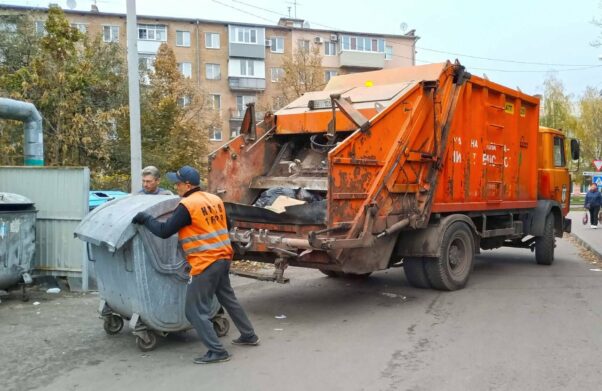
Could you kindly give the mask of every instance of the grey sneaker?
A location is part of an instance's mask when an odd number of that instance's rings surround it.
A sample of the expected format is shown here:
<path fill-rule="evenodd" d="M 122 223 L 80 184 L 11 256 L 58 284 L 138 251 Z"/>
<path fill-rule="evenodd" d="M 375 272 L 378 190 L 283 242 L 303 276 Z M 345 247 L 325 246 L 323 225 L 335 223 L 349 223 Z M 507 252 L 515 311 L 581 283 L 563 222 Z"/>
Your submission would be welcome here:
<path fill-rule="evenodd" d="M 204 356 L 195 358 L 193 361 L 196 364 L 208 364 L 229 361 L 231 357 L 229 353 L 226 351 L 218 353 L 219 352 L 208 351 Z"/>
<path fill-rule="evenodd" d="M 255 346 L 259 345 L 260 340 L 258 336 L 256 335 L 251 336 L 253 337 L 242 337 L 242 336 L 236 339 L 232 340 L 232 344 L 235 345 L 246 345 Z"/>

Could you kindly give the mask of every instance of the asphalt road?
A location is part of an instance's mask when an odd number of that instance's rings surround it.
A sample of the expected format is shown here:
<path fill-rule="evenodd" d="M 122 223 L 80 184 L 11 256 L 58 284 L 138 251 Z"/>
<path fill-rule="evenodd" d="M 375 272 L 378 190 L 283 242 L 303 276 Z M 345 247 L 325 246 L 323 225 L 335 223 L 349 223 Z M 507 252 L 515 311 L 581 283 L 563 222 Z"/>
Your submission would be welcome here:
<path fill-rule="evenodd" d="M 524 250 L 501 249 L 480 254 L 467 288 L 456 292 L 442 292 L 414 289 L 408 286 L 401 270 L 395 269 L 377 273 L 367 280 L 330 279 L 313 270 L 288 269 L 291 284 L 283 285 L 234 277 L 235 289 L 262 339 L 259 347 L 228 346 L 234 358 L 225 364 L 194 365 L 192 358 L 205 352 L 193 332 L 167 337 L 154 352 L 142 353 L 135 348 L 134 337 L 125 331 L 114 337 L 106 336 L 96 313 L 98 295 L 37 295 L 38 306 L 9 299 L 0 305 L 0 390 L 23 390 L 255 390 L 479 390 L 601 390 L 602 382 L 600 355 L 602 348 L 602 272 L 594 271 L 598 266 L 585 261 L 571 243 L 563 239 L 558 242 L 556 262 L 550 267 L 535 265 L 533 254 Z M 238 335 L 233 328 L 225 342 Z"/>

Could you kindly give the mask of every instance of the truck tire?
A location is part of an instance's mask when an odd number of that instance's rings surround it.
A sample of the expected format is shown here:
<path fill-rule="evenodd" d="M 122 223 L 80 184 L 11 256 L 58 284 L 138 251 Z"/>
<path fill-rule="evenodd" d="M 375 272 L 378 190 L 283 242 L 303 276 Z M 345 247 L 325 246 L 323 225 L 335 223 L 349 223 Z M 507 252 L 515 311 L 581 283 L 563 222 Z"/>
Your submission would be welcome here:
<path fill-rule="evenodd" d="M 430 259 L 424 265 L 427 277 L 433 288 L 440 290 L 451 291 L 461 289 L 466 285 L 473 267 L 474 259 L 474 237 L 470 228 L 466 223 L 457 221 L 451 224 L 445 231 L 441 244 L 440 258 Z"/>
<path fill-rule="evenodd" d="M 551 265 L 554 260 L 555 236 L 554 235 L 554 217 L 552 213 L 549 213 L 546 217 L 544 228 L 543 235 L 536 238 L 535 245 L 535 257 L 537 264 L 542 265 Z"/>
<path fill-rule="evenodd" d="M 406 278 L 409 284 L 415 288 L 428 289 L 432 288 L 431 284 L 428 278 L 425 268 L 425 261 L 420 258 L 405 258 L 403 261 L 403 267 Z"/>

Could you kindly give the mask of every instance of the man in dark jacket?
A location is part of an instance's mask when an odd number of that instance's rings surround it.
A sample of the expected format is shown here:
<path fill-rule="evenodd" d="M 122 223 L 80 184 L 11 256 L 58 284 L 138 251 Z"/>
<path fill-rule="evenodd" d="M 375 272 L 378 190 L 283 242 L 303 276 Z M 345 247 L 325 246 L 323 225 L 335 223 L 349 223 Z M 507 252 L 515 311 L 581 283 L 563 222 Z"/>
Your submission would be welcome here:
<path fill-rule="evenodd" d="M 205 355 L 194 359 L 194 363 L 201 364 L 215 363 L 230 360 L 230 355 L 218 339 L 210 319 L 210 313 L 214 295 L 226 310 L 242 335 L 231 342 L 236 345 L 259 345 L 259 340 L 248 317 L 238 301 L 232 288 L 228 274 L 233 253 L 229 238 L 225 208 L 221 199 L 217 196 L 200 190 L 200 176 L 197 170 L 189 166 L 184 166 L 176 172 L 167 173 L 167 178 L 176 185 L 177 192 L 182 198 L 171 217 L 166 222 L 160 222 L 147 213 L 143 212 L 138 213 L 131 222 L 138 224 L 142 224 L 155 235 L 165 239 L 176 233 L 190 267 L 190 278 L 186 292 L 185 315 L 197 332 L 201 340 L 209 350 Z"/>
<path fill-rule="evenodd" d="M 584 208 L 588 209 L 590 214 L 591 228 L 596 229 L 598 224 L 598 214 L 602 205 L 602 193 L 599 192 L 596 184 L 592 182 L 589 192 L 586 194 Z"/>

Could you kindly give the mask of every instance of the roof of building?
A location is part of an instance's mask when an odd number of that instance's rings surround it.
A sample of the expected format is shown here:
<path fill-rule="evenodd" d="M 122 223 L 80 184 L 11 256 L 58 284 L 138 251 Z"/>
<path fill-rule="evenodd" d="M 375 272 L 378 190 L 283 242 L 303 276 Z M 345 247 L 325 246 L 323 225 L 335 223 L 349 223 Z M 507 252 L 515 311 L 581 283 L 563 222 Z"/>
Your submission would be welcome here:
<path fill-rule="evenodd" d="M 231 25 L 268 28 L 276 30 L 288 30 L 286 31 L 298 30 L 310 32 L 325 32 L 332 33 L 349 34 L 407 39 L 415 41 L 419 39 L 419 36 L 414 35 L 415 29 L 403 35 L 373 33 L 352 31 L 321 29 L 303 28 L 288 26 L 259 24 L 242 22 L 224 21 L 195 18 L 168 17 L 160 16 L 137 15 L 137 20 L 146 20 L 165 21 L 189 23 L 195 24 L 200 23 L 210 24 Z M 127 15 L 120 13 L 111 13 L 96 11 L 87 11 L 63 9 L 65 14 L 74 15 L 91 16 L 114 17 L 125 18 Z M 0 9 L 16 10 L 38 12 L 47 12 L 49 7 L 38 7 L 0 4 Z M 304 21 L 303 19 L 298 19 L 282 18 L 287 20 Z"/>

